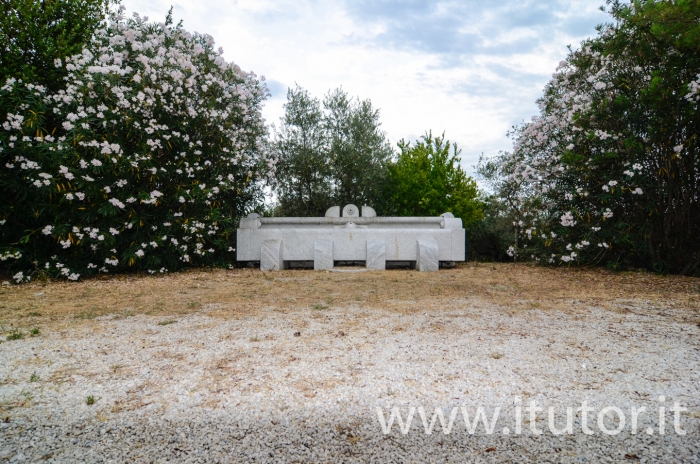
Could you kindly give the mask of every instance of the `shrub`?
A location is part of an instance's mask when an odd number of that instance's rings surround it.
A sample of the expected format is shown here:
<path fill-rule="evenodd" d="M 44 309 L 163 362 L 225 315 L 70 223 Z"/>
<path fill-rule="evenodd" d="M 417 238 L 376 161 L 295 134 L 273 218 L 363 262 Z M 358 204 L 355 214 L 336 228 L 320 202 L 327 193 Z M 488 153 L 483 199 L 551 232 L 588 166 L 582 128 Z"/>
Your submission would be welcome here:
<path fill-rule="evenodd" d="M 513 229 L 512 220 L 502 202 L 492 196 L 480 198 L 481 208 L 485 217 L 468 227 L 466 231 L 466 261 L 485 261 L 489 262 L 512 261 L 513 257 L 507 254 L 508 247 L 513 243 Z"/>
<path fill-rule="evenodd" d="M 84 274 L 132 270 L 165 271 L 198 264 L 223 264 L 235 258 L 233 238 L 238 219 L 262 197 L 261 183 L 271 174 L 275 164 L 265 149 L 261 105 L 267 94 L 263 80 L 225 61 L 210 36 L 187 32 L 168 15 L 165 23 L 150 23 L 136 14 L 126 21 L 121 7 L 78 56 L 56 57 L 56 65 L 68 71 L 65 88 L 53 93 L 38 85 L 10 78 L 0 90 L 0 167 L 0 187 L 4 200 L 0 206 L 0 259 L 19 283 L 38 271 L 75 280 Z"/>
<path fill-rule="evenodd" d="M 495 164 L 502 180 L 502 192 L 517 191 L 517 198 L 527 197 L 521 228 L 524 244 L 514 247 L 524 253 L 525 243 L 531 245 L 525 256 L 555 263 L 605 264 L 610 267 L 646 267 L 662 272 L 692 274 L 700 271 L 700 209 L 698 181 L 700 170 L 699 130 L 700 55 L 698 49 L 699 2 L 674 2 L 644 0 L 627 4 L 608 0 L 615 24 L 600 26 L 598 37 L 586 41 L 561 62 L 539 101 L 540 115 L 516 130 L 513 153 L 502 155 Z"/>

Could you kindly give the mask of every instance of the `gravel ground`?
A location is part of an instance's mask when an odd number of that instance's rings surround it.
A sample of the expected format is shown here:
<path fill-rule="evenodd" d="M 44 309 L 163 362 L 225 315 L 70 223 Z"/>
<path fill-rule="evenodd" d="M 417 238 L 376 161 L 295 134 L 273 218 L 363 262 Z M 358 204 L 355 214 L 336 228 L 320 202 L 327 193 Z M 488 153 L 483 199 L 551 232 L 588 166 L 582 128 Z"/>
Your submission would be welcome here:
<path fill-rule="evenodd" d="M 659 309 L 656 303 L 639 300 L 615 310 L 564 302 L 559 309 L 512 310 L 487 301 L 423 298 L 417 301 L 388 300 L 392 308 L 405 307 L 403 311 L 369 308 L 361 302 L 329 307 L 283 308 L 270 305 L 237 317 L 220 318 L 221 307 L 210 303 L 194 314 L 166 317 L 105 315 L 76 325 L 0 344 L 0 462 L 573 462 L 700 462 L 700 326 L 683 321 L 688 308 Z M 379 406 L 388 420 L 391 408 L 398 407 L 405 421 L 411 408 L 423 407 L 429 423 L 435 407 L 443 410 L 447 420 L 454 407 L 463 407 L 473 419 L 478 407 L 484 407 L 490 423 L 495 407 L 501 407 L 493 434 L 487 433 L 483 421 L 469 434 L 460 409 L 448 435 L 438 422 L 428 435 L 418 411 L 405 435 L 395 422 L 390 433 L 384 435 L 377 411 Z M 627 418 L 620 434 L 607 436 L 598 426 L 598 413 L 607 406 L 618 406 Z M 564 428 L 567 407 L 574 408 L 572 434 L 554 435 L 548 427 L 547 407 L 555 407 L 557 428 Z M 595 410 L 587 416 L 593 435 L 582 433 L 582 414 L 576 411 L 584 400 Z M 676 432 L 671 408 L 676 401 L 688 409 L 679 415 L 683 436 Z M 639 417 L 636 434 L 632 434 L 630 407 L 647 407 Z M 620 425 L 613 412 L 599 416 L 608 430 Z M 544 409 L 531 423 L 527 407 L 531 402 Z M 665 407 L 665 434 L 659 434 L 659 406 Z M 522 432 L 516 433 L 515 409 L 522 406 Z M 535 436 L 531 425 L 544 432 Z"/>

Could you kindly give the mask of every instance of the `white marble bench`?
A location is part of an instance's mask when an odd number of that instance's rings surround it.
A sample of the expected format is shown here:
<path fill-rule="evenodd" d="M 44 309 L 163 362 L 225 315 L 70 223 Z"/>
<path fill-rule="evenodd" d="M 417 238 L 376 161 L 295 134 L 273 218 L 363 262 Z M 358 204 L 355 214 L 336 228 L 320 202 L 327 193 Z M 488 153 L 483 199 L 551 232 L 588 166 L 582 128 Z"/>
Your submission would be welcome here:
<path fill-rule="evenodd" d="M 291 217 L 265 218 L 253 213 L 241 221 L 237 234 L 237 261 L 259 261 L 261 270 L 283 270 L 290 261 L 313 261 L 315 270 L 332 269 L 336 261 L 365 261 L 367 269 L 384 270 L 387 261 L 413 262 L 419 271 L 438 271 L 440 262 L 465 261 L 465 234 L 461 220 L 446 212 L 438 217 L 377 217 L 372 208 L 364 206 L 360 216 L 358 208 L 353 205 L 346 205 L 341 218 L 339 207 L 330 208 L 324 217 L 295 218 Z"/>

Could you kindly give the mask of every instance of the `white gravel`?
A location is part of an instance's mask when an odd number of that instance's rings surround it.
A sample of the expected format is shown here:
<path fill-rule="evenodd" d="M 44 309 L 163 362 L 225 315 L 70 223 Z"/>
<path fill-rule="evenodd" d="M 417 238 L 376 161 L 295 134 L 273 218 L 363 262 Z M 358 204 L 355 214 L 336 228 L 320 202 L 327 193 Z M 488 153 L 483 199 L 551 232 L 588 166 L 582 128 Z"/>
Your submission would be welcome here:
<path fill-rule="evenodd" d="M 532 310 L 519 312 L 466 300 L 456 301 L 440 310 L 419 308 L 407 301 L 405 314 L 358 306 L 293 312 L 268 308 L 235 320 L 209 316 L 206 311 L 180 318 L 169 326 L 156 324 L 166 319 L 143 316 L 78 321 L 72 329 L 0 344 L 0 432 L 0 462 L 466 462 L 700 462 L 700 327 L 676 321 L 672 310 L 660 311 L 640 301 L 623 312 L 569 306 L 550 311 Z M 384 435 L 375 408 L 400 407 L 405 418 L 410 407 L 423 406 L 430 416 L 437 406 L 448 416 L 453 407 L 465 405 L 468 410 L 502 408 L 494 434 L 487 434 L 482 424 L 470 436 L 460 413 L 450 434 L 443 434 L 439 423 L 431 435 L 425 433 L 418 412 L 405 436 L 395 424 L 390 434 Z M 554 435 L 548 429 L 546 410 L 534 422 L 545 433 L 535 437 L 524 419 L 521 434 L 515 436 L 514 406 L 554 406 L 562 428 L 566 407 L 578 408 L 585 399 L 596 410 L 588 416 L 594 435 L 583 435 L 580 412 L 573 419 L 574 434 Z M 599 410 L 616 405 L 626 414 L 627 424 L 618 436 L 603 435 L 596 424 Z M 689 410 L 680 415 L 685 436 L 675 433 L 672 412 L 666 411 L 666 435 L 658 434 L 660 395 L 667 410 L 676 401 Z M 646 406 L 651 413 L 640 415 L 637 435 L 631 435 L 630 407 Z M 88 395 L 96 398 L 94 405 L 86 405 Z M 605 423 L 611 430 L 616 425 L 608 418 Z"/>

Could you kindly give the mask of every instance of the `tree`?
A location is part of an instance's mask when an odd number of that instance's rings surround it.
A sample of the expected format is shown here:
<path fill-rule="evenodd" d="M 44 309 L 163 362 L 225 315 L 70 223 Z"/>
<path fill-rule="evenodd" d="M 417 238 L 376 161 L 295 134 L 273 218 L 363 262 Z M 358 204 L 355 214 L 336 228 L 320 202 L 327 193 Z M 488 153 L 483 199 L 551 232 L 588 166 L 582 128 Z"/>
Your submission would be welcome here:
<path fill-rule="evenodd" d="M 381 215 L 386 212 L 388 202 L 385 196 L 386 184 L 388 173 L 387 169 L 393 153 L 384 133 L 380 131 L 379 110 L 373 108 L 370 100 L 352 102 L 341 88 L 328 93 L 324 101 L 325 114 L 324 123 L 328 136 L 330 165 L 332 170 L 333 202 L 338 205 L 353 204 L 373 206 Z"/>
<path fill-rule="evenodd" d="M 435 138 L 429 132 L 413 145 L 403 140 L 398 143 L 400 153 L 396 162 L 390 166 L 390 186 L 392 194 L 392 204 L 398 216 L 437 216 L 449 211 L 462 220 L 466 228 L 483 217 L 477 197 L 478 191 L 475 181 L 466 175 L 459 163 L 459 150 L 456 143 L 451 145 L 444 135 Z"/>
<path fill-rule="evenodd" d="M 65 68 L 57 68 L 54 64 L 55 59 L 79 54 L 91 39 L 96 29 L 103 26 L 109 7 L 117 2 L 111 0 L 2 0 L 3 13 L 0 17 L 0 82 L 5 82 L 9 77 L 44 86 L 53 92 L 64 86 L 63 78 L 67 75 Z"/>
<path fill-rule="evenodd" d="M 0 189 L 3 200 L 0 204 L 0 262 L 19 282 L 38 272 L 74 280 L 85 274 L 136 269 L 160 272 L 197 264 L 226 264 L 235 258 L 233 238 L 239 217 L 252 209 L 262 196 L 262 185 L 275 163 L 266 150 L 261 105 L 267 93 L 264 82 L 223 59 L 221 49 L 215 52 L 213 39 L 209 35 L 191 34 L 173 22 L 170 13 L 163 24 L 150 23 L 137 16 L 125 21 L 120 8 L 77 56 L 56 58 L 56 64 L 67 71 L 66 88 L 53 92 L 42 86 L 10 78 L 0 89 Z"/>
<path fill-rule="evenodd" d="M 281 121 L 280 128 L 275 134 L 274 150 L 278 159 L 277 175 L 273 186 L 277 195 L 279 207 L 277 213 L 284 216 L 322 216 L 333 201 L 331 189 L 331 168 L 328 152 L 327 136 L 323 124 L 323 116 L 319 101 L 311 97 L 308 92 L 297 85 L 295 89 L 288 89 L 287 100 L 285 107 L 285 115 Z"/>
<path fill-rule="evenodd" d="M 307 91 L 298 86 L 288 90 L 285 114 L 274 137 L 273 148 L 279 161 L 274 189 L 278 198 L 277 214 L 291 216 L 322 216 L 329 207 L 336 205 L 342 206 L 349 203 L 372 206 L 381 214 L 386 211 L 387 204 L 385 190 L 392 150 L 380 128 L 379 113 L 368 100 L 361 101 L 352 99 L 340 88 L 329 92 L 323 100 L 323 110 L 319 101 L 311 97 Z"/>
<path fill-rule="evenodd" d="M 559 66 L 539 102 L 541 114 L 519 129 L 512 154 L 500 161 L 506 181 L 522 186 L 542 202 L 525 229 L 531 249 L 539 249 L 539 258 L 554 263 L 602 263 L 616 269 L 623 266 L 646 267 L 657 271 L 690 274 L 698 272 L 700 264 L 700 184 L 700 153 L 699 149 L 700 117 L 698 106 L 700 83 L 700 3 L 693 0 L 664 1 L 644 0 L 626 3 L 610 0 L 607 4 L 616 23 L 600 26 L 598 37 L 583 42 L 580 50 L 574 51 Z"/>

